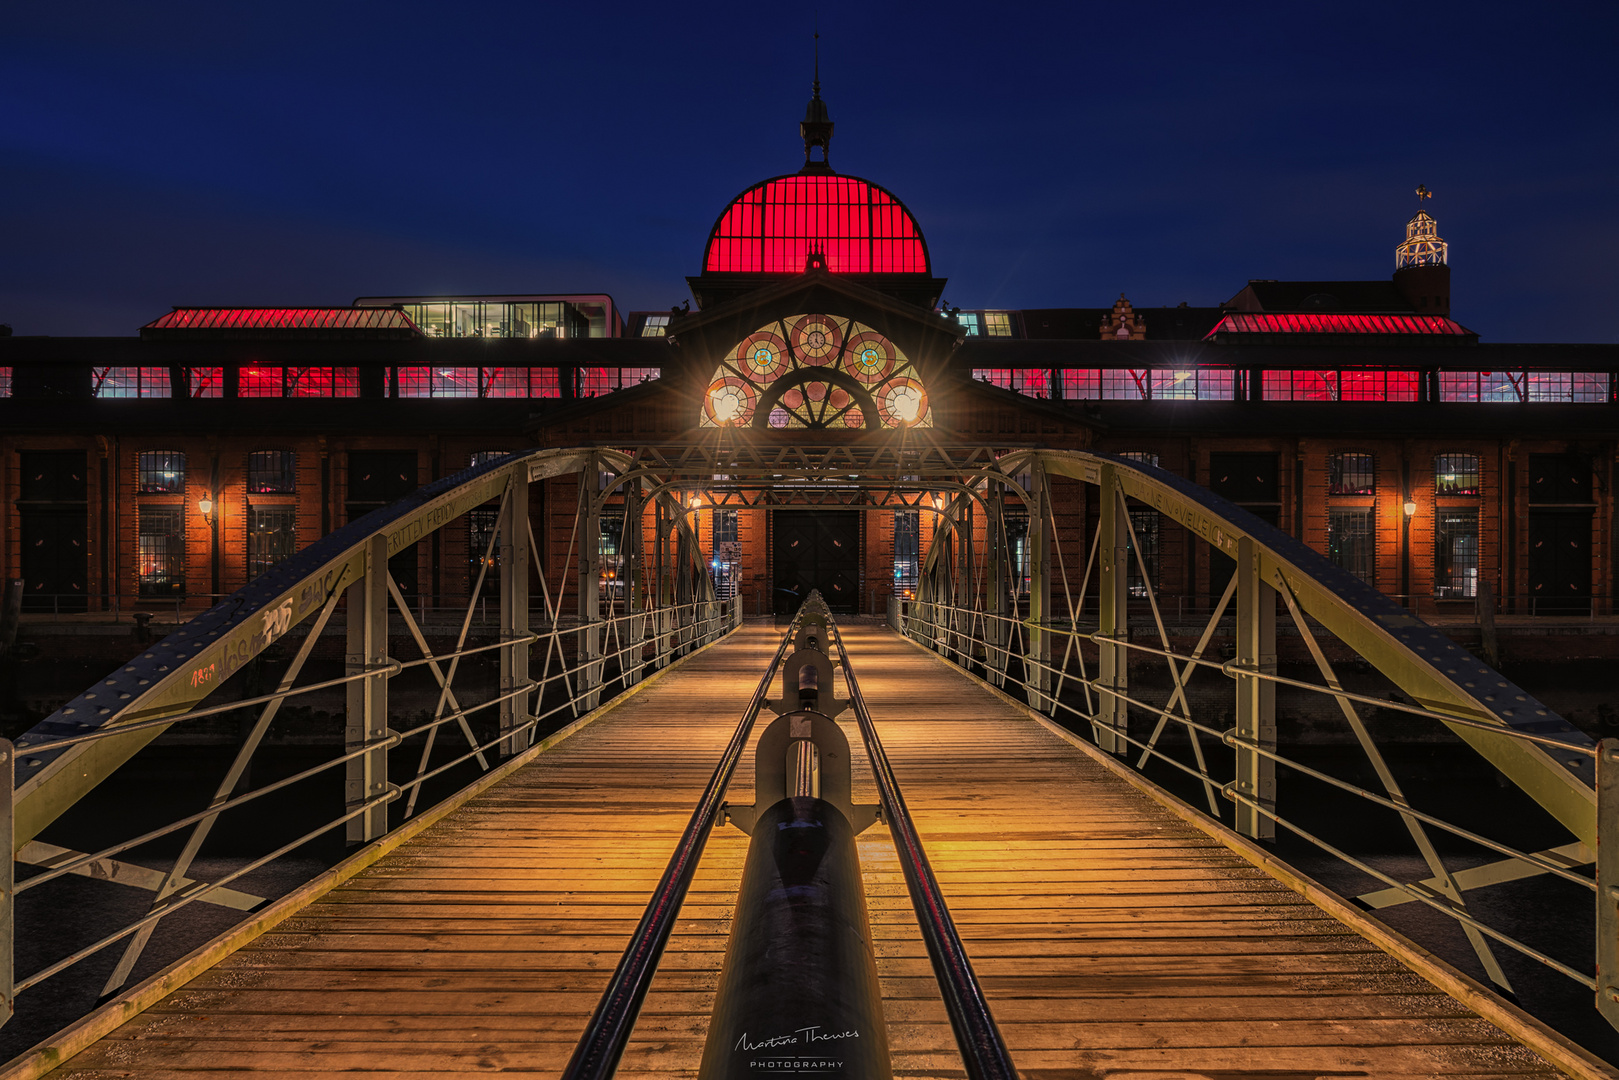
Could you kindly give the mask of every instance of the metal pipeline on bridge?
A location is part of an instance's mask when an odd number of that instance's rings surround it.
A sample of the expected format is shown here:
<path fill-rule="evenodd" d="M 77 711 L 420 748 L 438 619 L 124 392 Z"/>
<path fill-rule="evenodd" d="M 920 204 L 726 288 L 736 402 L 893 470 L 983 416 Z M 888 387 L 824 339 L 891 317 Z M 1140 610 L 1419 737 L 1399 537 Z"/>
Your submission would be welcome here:
<path fill-rule="evenodd" d="M 851 804 L 850 747 L 832 718 L 840 708 L 831 693 L 831 666 L 826 651 L 828 611 L 814 592 L 801 610 L 797 649 L 783 665 L 783 694 L 777 719 L 761 734 L 756 753 L 755 805 L 727 808 L 729 818 L 752 835 L 699 1075 L 704 1080 L 751 1080 L 756 1077 L 804 1074 L 860 1080 L 889 1080 L 892 1074 L 882 1002 L 855 839 L 858 832 L 876 820 L 876 807 Z"/>

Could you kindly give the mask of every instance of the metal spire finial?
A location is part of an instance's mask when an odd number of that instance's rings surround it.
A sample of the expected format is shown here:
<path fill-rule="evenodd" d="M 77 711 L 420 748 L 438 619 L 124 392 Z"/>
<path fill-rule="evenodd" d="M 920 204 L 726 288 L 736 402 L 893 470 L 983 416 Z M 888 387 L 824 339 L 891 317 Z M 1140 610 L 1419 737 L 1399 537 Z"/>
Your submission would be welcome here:
<path fill-rule="evenodd" d="M 814 68 L 813 97 L 818 100 L 820 96 L 819 65 L 819 48 L 818 15 L 817 11 L 814 26 Z"/>

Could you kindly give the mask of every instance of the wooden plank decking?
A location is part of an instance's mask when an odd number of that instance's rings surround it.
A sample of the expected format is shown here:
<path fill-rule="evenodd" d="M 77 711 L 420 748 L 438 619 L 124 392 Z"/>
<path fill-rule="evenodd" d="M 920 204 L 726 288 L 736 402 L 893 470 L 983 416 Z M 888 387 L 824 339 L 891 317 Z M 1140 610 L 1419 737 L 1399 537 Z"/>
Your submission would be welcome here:
<path fill-rule="evenodd" d="M 845 633 L 869 702 L 957 922 L 1021 1071 L 1041 1080 L 1113 1077 L 1555 1076 L 1545 1062 L 1227 848 L 1187 824 L 1027 717 L 885 629 L 850 626 Z M 51 1077 L 199 1078 L 257 1072 L 308 1077 L 358 1072 L 407 1078 L 509 1071 L 560 1072 L 777 638 L 774 629 L 750 626 L 631 699 L 378 863 L 63 1064 Z M 699 1059 L 747 838 L 729 826 L 714 834 L 619 1076 L 693 1076 Z M 886 830 L 880 824 L 859 841 L 898 1076 L 961 1077 L 963 1073 Z M 751 760 L 741 766 L 733 798 L 750 802 Z M 856 768 L 857 800 L 874 801 L 868 772 Z M 847 712 L 840 718 L 856 747 L 860 739 Z"/>

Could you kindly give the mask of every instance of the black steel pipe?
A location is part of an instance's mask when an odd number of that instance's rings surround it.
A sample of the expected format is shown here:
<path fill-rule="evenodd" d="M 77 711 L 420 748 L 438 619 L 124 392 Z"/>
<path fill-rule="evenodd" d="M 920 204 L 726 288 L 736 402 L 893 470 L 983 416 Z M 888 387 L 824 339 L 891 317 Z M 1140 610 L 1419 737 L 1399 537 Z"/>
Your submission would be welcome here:
<path fill-rule="evenodd" d="M 891 829 L 904 876 L 969 1080 L 1015 1080 L 1019 1077 L 954 925 L 876 731 L 836 625 L 830 627 L 845 677 L 849 702 L 855 716 L 873 768 L 885 820 Z"/>
<path fill-rule="evenodd" d="M 699 1075 L 704 1080 L 755 1080 L 764 1076 L 801 1075 L 858 1080 L 889 1080 L 892 1076 L 882 1004 L 854 832 L 846 817 L 831 803 L 812 797 L 789 797 L 764 810 L 754 825 L 725 959 L 722 981 L 711 1018 Z"/>
<path fill-rule="evenodd" d="M 563 1080 L 605 1080 L 612 1076 L 630 1036 L 640 1008 L 722 804 L 725 793 L 766 696 L 769 685 L 786 652 L 798 620 L 795 616 L 749 703 L 668 863 L 667 867 L 562 1076 Z"/>

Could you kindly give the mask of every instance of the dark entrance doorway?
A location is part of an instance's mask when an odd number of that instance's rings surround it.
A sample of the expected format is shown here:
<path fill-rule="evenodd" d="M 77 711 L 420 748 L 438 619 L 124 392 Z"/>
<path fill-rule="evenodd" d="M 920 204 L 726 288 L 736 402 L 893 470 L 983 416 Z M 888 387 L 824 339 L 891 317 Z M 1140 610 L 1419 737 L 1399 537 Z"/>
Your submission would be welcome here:
<path fill-rule="evenodd" d="M 1270 525 L 1278 525 L 1280 513 L 1280 474 L 1279 455 L 1272 452 L 1211 452 L 1209 487 L 1216 493 L 1232 501 Z M 1236 562 L 1209 544 L 1209 596 L 1211 603 L 1217 602 L 1235 573 Z"/>
<path fill-rule="evenodd" d="M 1528 527 L 1529 559 L 1529 583 L 1533 614 L 1589 614 L 1591 599 L 1591 563 L 1592 513 L 1588 510 L 1530 510 Z"/>
<path fill-rule="evenodd" d="M 83 451 L 21 451 L 21 480 L 18 503 L 21 549 L 20 571 L 25 584 L 24 611 L 83 611 L 87 609 L 88 523 L 86 492 L 87 454 Z"/>
<path fill-rule="evenodd" d="M 783 510 L 772 511 L 774 581 L 773 586 L 773 611 L 778 614 L 793 614 L 812 588 L 818 589 L 833 613 L 856 614 L 859 604 L 859 510 Z"/>
<path fill-rule="evenodd" d="M 347 520 L 351 522 L 412 492 L 418 487 L 417 456 L 415 450 L 374 450 L 370 451 L 350 451 L 348 457 L 348 489 L 345 507 Z M 418 570 L 417 545 L 412 544 L 389 559 L 389 570 L 404 595 L 413 596 L 418 592 Z"/>

